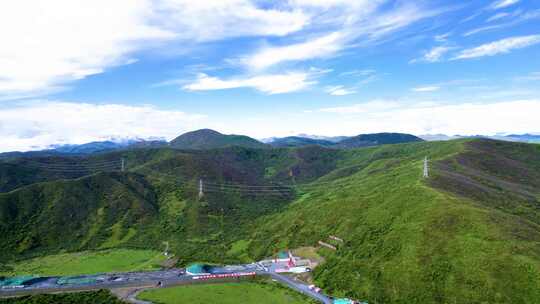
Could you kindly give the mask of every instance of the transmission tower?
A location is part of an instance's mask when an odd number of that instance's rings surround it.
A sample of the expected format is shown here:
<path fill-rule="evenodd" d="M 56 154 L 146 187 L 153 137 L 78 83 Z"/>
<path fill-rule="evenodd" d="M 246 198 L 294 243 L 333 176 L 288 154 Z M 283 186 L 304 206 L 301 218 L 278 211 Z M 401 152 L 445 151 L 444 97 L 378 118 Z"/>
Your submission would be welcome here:
<path fill-rule="evenodd" d="M 428 157 L 426 156 L 424 160 L 423 172 L 423 176 L 424 178 L 428 178 L 429 176 L 429 172 Z"/>
<path fill-rule="evenodd" d="M 203 189 L 203 181 L 201 178 L 199 181 L 199 192 L 198 196 L 200 200 L 202 198 L 204 194 Z"/>

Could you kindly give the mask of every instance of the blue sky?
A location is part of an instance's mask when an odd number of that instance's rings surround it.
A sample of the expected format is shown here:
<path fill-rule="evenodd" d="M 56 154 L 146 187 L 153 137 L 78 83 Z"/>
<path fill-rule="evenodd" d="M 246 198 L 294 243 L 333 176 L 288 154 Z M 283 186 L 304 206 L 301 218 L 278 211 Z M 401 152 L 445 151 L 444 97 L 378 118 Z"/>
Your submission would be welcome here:
<path fill-rule="evenodd" d="M 190 1 L 186 0 L 82 1 L 22 1 L 3 1 L 0 5 L 0 36 L 3 40 L 0 61 L 0 151 L 41 149 L 50 145 L 135 137 L 171 139 L 186 131 L 207 127 L 226 133 L 246 134 L 258 138 L 299 134 L 342 135 L 389 131 L 424 134 L 540 133 L 540 2 L 531 0 L 451 1 L 333 0 L 292 0 L 286 1 L 226 0 Z"/>

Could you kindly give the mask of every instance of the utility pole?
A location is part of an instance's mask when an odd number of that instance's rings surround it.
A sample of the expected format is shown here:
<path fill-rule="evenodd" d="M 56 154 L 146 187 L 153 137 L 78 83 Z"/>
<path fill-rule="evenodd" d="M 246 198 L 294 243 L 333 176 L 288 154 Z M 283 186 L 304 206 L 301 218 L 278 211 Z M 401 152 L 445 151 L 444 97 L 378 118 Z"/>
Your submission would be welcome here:
<path fill-rule="evenodd" d="M 428 161 L 428 157 L 426 156 L 424 160 L 423 176 L 424 178 L 428 178 L 429 176 L 429 170 Z"/>
<path fill-rule="evenodd" d="M 125 160 L 122 156 L 121 161 L 121 171 L 124 172 L 125 170 Z"/>
<path fill-rule="evenodd" d="M 200 200 L 202 198 L 204 194 L 203 189 L 203 181 L 201 178 L 199 181 L 199 192 L 198 196 Z"/>

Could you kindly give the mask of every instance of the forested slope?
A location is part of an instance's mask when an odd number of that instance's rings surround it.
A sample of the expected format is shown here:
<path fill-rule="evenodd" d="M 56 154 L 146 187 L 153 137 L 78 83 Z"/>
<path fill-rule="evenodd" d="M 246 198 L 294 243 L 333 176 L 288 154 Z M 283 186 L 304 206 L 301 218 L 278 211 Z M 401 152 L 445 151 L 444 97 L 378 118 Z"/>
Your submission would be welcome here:
<path fill-rule="evenodd" d="M 257 259 L 271 255 L 281 249 L 316 245 L 319 240 L 328 241 L 329 234 L 344 238 L 344 243 L 334 242 L 338 250 L 319 249 L 327 260 L 313 272 L 317 283 L 333 294 L 368 300 L 373 303 L 540 303 L 540 146 L 484 140 L 460 140 L 445 142 L 422 142 L 346 150 L 334 150 L 321 147 L 278 149 L 259 149 L 232 147 L 223 149 L 186 151 L 163 148 L 113 152 L 99 156 L 102 160 L 123 158 L 129 163 L 127 172 L 108 172 L 72 178 L 55 176 L 35 184 L 26 179 L 19 183 L 7 172 L 2 173 L 16 190 L 0 194 L 0 243 L 4 257 L 10 259 L 61 251 L 133 246 L 157 248 L 166 240 L 182 264 L 197 261 L 228 263 Z M 430 178 L 422 178 L 423 158 L 430 158 Z M 24 167 L 24 160 L 10 160 L 10 168 Z M 204 197 L 198 198 L 198 182 L 204 180 Z"/>

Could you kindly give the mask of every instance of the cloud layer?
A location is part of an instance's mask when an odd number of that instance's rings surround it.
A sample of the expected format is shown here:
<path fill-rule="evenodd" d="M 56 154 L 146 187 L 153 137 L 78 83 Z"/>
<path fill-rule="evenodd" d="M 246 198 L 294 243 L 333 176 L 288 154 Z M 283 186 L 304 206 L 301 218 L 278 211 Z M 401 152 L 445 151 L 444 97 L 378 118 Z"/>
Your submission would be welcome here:
<path fill-rule="evenodd" d="M 0 152 L 33 150 L 46 148 L 52 144 L 79 144 L 94 141 L 107 140 L 113 138 L 148 138 L 156 136 L 163 137 L 170 139 L 185 131 L 193 129 L 198 123 L 204 121 L 205 116 L 185 113 L 180 111 L 169 111 L 161 110 L 151 106 L 131 106 L 116 104 L 104 104 L 72 103 L 48 101 L 38 101 L 31 103 L 7 109 L 0 109 L 0 137 L 2 141 Z"/>
<path fill-rule="evenodd" d="M 340 130 L 332 130 L 326 134 L 351 134 L 350 129 L 357 133 L 368 132 L 400 131 L 415 134 L 430 134 L 492 135 L 499 133 L 519 133 L 534 132 L 540 129 L 540 100 L 515 100 L 502 102 L 482 103 L 447 104 L 431 103 L 408 105 L 398 101 L 390 100 L 377 100 L 350 106 L 319 109 L 320 113 L 328 113 L 324 119 L 334 119 L 340 122 L 336 127 Z M 335 118 L 327 115 L 339 115 Z"/>
<path fill-rule="evenodd" d="M 55 1 L 38 1 L 22 0 L 0 3 L 0 37 L 2 37 L 2 46 L 0 50 L 0 95 L 35 94 L 40 92 L 60 89 L 65 83 L 99 73 L 108 67 L 129 62 L 129 54 L 139 48 L 143 41 L 158 41 L 175 37 L 173 33 L 148 24 L 145 20 L 150 17 L 151 9 L 146 1 L 108 1 L 104 0 L 88 1 L 65 0 Z"/>

